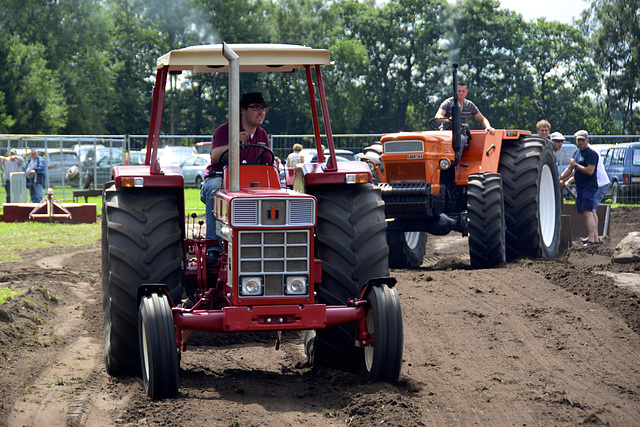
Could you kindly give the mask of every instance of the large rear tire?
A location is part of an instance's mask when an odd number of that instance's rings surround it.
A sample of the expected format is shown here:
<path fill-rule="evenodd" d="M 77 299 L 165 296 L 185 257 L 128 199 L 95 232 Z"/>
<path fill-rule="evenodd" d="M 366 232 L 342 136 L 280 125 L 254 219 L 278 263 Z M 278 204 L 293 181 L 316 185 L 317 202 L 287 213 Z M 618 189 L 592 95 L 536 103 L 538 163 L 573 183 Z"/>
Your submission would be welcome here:
<path fill-rule="evenodd" d="M 140 375 L 140 360 L 137 327 L 138 304 L 137 295 L 139 286 L 144 283 L 160 283 L 165 284 L 173 301 L 179 301 L 182 294 L 181 280 L 182 238 L 177 193 L 166 189 L 144 189 L 144 193 L 138 189 L 117 188 L 111 182 L 104 185 L 103 201 L 102 278 L 105 351 L 105 362 L 108 373 L 112 375 Z"/>
<path fill-rule="evenodd" d="M 310 187 L 308 191 L 318 199 L 316 236 L 316 249 L 318 257 L 322 260 L 322 283 L 316 288 L 319 302 L 328 305 L 344 305 L 348 299 L 355 298 L 370 278 L 389 276 L 384 206 L 379 189 L 374 188 L 370 183 L 344 186 L 337 185 Z M 356 325 L 345 325 L 318 330 L 316 334 L 305 333 L 305 346 L 309 363 L 316 363 L 354 372 L 360 371 L 364 360 L 363 349 L 355 346 L 356 332 Z"/>
<path fill-rule="evenodd" d="M 368 291 L 367 300 L 367 311 L 366 318 L 368 332 L 374 335 L 374 342 L 373 346 L 364 347 L 364 357 L 366 374 L 372 379 L 383 381 L 397 381 L 401 372 L 403 349 L 403 323 L 400 303 L 397 291 L 384 284 L 380 286 L 374 286 Z"/>
<path fill-rule="evenodd" d="M 140 346 L 140 353 L 142 369 L 142 377 L 145 391 L 151 400 L 174 397 L 177 395 L 179 378 L 178 372 L 179 370 L 175 329 L 171 307 L 166 295 L 155 293 L 141 297 L 138 316 L 138 331 Z"/>
<path fill-rule="evenodd" d="M 469 238 L 469 248 L 471 267 L 476 268 L 488 268 L 506 262 L 506 254 L 504 205 L 502 194 L 502 180 L 500 174 L 496 173 L 470 174 L 467 195 L 467 226 Z"/>
<path fill-rule="evenodd" d="M 415 232 L 387 231 L 387 243 L 389 247 L 389 267 L 400 269 L 415 269 L 419 268 L 425 255 L 427 239 L 428 234 L 425 232 L 413 231 Z"/>
<path fill-rule="evenodd" d="M 561 219 L 561 201 L 559 195 L 559 184 L 557 167 L 552 149 L 549 141 L 535 137 L 526 137 L 516 141 L 504 141 L 500 158 L 499 171 L 502 177 L 505 211 L 507 260 L 510 261 L 523 256 L 535 258 L 556 258 L 559 251 Z"/>
<path fill-rule="evenodd" d="M 380 184 L 380 177 L 375 167 L 379 167 L 384 174 L 384 165 L 381 160 L 381 156 L 383 151 L 382 144 L 377 143 L 365 148 L 363 154 L 361 158 L 368 162 L 372 167 L 372 180 L 374 185 Z"/>

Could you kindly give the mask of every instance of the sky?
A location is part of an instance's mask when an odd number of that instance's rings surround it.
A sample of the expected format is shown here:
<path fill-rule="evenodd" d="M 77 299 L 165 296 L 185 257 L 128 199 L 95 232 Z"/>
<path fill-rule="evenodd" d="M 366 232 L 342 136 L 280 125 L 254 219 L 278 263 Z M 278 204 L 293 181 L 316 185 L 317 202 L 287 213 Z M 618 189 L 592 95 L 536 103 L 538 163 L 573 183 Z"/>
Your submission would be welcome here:
<path fill-rule="evenodd" d="M 584 0 L 500 0 L 501 7 L 505 9 L 509 9 L 521 14 L 526 21 L 536 20 L 539 17 L 544 17 L 549 21 L 557 21 L 568 24 L 572 23 L 573 18 L 579 17 L 580 13 L 589 6 L 590 1 Z M 451 4 L 456 1 L 448 0 Z"/>

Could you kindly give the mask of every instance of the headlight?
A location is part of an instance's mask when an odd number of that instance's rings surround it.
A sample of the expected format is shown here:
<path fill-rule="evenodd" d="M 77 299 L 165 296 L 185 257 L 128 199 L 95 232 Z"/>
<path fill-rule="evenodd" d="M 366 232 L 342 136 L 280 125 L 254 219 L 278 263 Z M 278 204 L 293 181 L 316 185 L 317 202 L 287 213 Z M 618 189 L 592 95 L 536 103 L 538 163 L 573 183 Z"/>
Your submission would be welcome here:
<path fill-rule="evenodd" d="M 290 295 L 305 295 L 308 293 L 307 280 L 306 276 L 290 276 L 286 278 L 285 294 Z"/>
<path fill-rule="evenodd" d="M 440 160 L 439 165 L 442 170 L 446 170 L 451 166 L 451 162 L 448 159 L 444 158 Z"/>
<path fill-rule="evenodd" d="M 258 296 L 263 295 L 263 291 L 262 278 L 260 277 L 241 277 L 241 285 L 240 292 L 242 296 Z"/>

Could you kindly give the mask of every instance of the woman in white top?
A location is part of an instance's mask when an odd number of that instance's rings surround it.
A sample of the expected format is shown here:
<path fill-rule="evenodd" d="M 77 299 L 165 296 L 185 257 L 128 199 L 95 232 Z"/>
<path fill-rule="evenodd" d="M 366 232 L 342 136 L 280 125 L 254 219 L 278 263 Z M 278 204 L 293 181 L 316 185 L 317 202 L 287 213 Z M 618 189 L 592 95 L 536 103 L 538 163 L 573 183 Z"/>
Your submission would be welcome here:
<path fill-rule="evenodd" d="M 301 153 L 302 148 L 303 148 L 301 144 L 297 143 L 293 145 L 293 152 L 288 155 L 286 162 L 286 168 L 291 170 L 295 169 L 296 165 L 300 163 L 304 163 L 304 157 Z"/>

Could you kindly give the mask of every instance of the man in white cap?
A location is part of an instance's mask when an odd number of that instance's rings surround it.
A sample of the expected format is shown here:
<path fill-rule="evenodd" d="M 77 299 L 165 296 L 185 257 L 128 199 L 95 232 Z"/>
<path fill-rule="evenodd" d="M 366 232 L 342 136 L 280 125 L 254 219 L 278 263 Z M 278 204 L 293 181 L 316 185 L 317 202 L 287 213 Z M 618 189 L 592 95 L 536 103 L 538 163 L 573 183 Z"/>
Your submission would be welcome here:
<path fill-rule="evenodd" d="M 24 159 L 20 156 L 17 155 L 17 150 L 13 148 L 9 150 L 7 158 L 6 156 L 0 156 L 0 161 L 3 167 L 3 179 L 4 185 L 6 192 L 6 202 L 11 204 L 10 193 L 11 195 L 10 179 L 11 173 L 16 172 L 22 172 L 23 170 Z"/>
<path fill-rule="evenodd" d="M 598 189 L 598 185 L 596 169 L 599 157 L 597 152 L 589 147 L 589 138 L 587 130 L 579 130 L 574 135 L 576 139 L 576 144 L 578 148 L 574 154 L 567 167 L 562 173 L 560 177 L 560 182 L 566 188 L 573 172 L 576 188 L 576 210 L 578 214 L 582 214 L 588 231 L 588 236 L 584 246 L 589 246 L 599 243 L 597 228 L 598 222 L 596 211 L 597 206 L 596 195 Z"/>
<path fill-rule="evenodd" d="M 564 136 L 559 132 L 555 132 L 550 135 L 550 139 L 553 143 L 553 149 L 554 153 L 557 157 L 559 151 L 562 147 L 563 143 L 565 140 Z"/>

